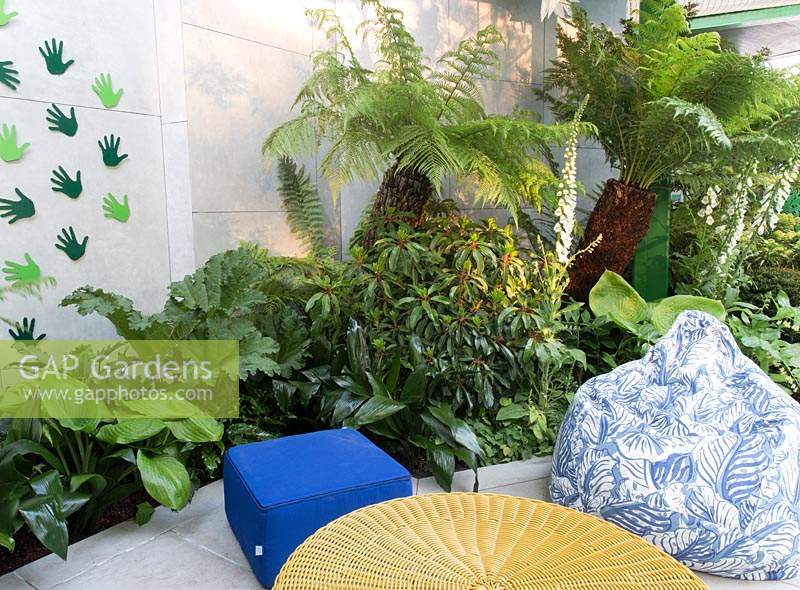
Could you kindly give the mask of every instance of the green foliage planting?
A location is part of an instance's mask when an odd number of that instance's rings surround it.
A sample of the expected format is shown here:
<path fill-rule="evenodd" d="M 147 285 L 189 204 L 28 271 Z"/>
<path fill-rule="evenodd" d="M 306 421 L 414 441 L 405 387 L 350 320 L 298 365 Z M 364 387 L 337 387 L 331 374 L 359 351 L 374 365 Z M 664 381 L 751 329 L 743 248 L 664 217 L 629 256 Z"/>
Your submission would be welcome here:
<path fill-rule="evenodd" d="M 572 267 L 571 294 L 583 300 L 606 268 L 620 274 L 624 273 L 640 240 L 646 233 L 655 202 L 650 188 L 658 181 L 693 160 L 705 161 L 713 154 L 731 151 L 730 130 L 743 122 L 768 91 L 777 94 L 776 75 L 759 57 L 744 56 L 722 48 L 717 32 L 691 35 L 684 8 L 672 0 L 642 1 L 639 23 L 629 19 L 619 36 L 604 25 L 594 25 L 583 8 L 574 4 L 568 26 L 558 29 L 559 57 L 546 73 L 543 96 L 560 121 L 571 121 L 586 95 L 592 96 L 585 109 L 584 119 L 598 127 L 598 139 L 611 165 L 619 171 L 618 180 L 609 180 L 587 224 L 581 248 L 604 236 L 598 247 L 577 260 Z"/>
<path fill-rule="evenodd" d="M 157 502 L 175 510 L 183 508 L 188 503 L 202 472 L 213 473 L 221 461 L 223 425 L 216 420 L 199 418 L 167 421 L 144 419 L 119 421 L 87 420 L 13 420 L 4 425 L 5 437 L 0 446 L 0 546 L 13 551 L 15 534 L 25 525 L 44 546 L 66 560 L 70 531 L 91 530 L 111 505 L 143 489 Z"/>

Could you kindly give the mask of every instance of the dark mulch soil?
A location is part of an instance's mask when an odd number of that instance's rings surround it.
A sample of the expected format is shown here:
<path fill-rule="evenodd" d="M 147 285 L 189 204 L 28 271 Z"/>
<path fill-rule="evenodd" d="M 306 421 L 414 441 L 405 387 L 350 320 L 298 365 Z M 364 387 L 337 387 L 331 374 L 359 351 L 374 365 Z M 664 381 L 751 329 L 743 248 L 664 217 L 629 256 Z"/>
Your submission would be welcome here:
<path fill-rule="evenodd" d="M 19 533 L 15 535 L 16 545 L 14 552 L 10 554 L 5 548 L 0 548 L 0 576 L 47 555 L 50 553 L 27 528 L 23 527 Z M 104 515 L 93 529 L 87 530 L 80 534 L 70 533 L 70 543 L 74 543 L 115 525 L 131 519 L 135 516 L 138 505 L 143 502 L 148 502 L 153 505 L 157 505 L 146 492 L 141 491 L 109 507 Z"/>

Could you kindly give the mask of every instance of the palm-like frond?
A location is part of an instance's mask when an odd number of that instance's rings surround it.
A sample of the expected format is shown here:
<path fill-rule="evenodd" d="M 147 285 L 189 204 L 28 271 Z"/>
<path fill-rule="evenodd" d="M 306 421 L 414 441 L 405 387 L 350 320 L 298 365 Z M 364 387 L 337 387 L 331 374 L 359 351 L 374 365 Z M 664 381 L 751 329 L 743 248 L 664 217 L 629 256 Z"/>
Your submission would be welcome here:
<path fill-rule="evenodd" d="M 379 179 L 391 168 L 424 176 L 438 192 L 445 178 L 451 177 L 474 188 L 478 198 L 517 210 L 524 203 L 538 203 L 540 188 L 555 178 L 538 160 L 551 146 L 564 143 L 570 126 L 536 124 L 532 115 L 517 113 L 505 116 L 487 116 L 479 86 L 481 80 L 493 78 L 500 62 L 493 48 L 504 41 L 495 27 L 487 27 L 442 56 L 434 70 L 426 65 L 422 51 L 404 25 L 402 12 L 385 6 L 378 0 L 362 0 L 362 5 L 375 13 L 359 29 L 374 36 L 378 55 L 375 71 L 366 70 L 358 61 L 338 19 L 331 11 L 310 12 L 324 31 L 341 42 L 342 51 L 330 50 L 314 54 L 312 74 L 297 94 L 298 116 L 272 131 L 262 147 L 266 158 L 307 154 L 325 146 L 319 171 L 330 184 L 335 197 L 342 186 L 355 180 L 372 181 Z M 591 131 L 589 124 L 581 130 Z"/>

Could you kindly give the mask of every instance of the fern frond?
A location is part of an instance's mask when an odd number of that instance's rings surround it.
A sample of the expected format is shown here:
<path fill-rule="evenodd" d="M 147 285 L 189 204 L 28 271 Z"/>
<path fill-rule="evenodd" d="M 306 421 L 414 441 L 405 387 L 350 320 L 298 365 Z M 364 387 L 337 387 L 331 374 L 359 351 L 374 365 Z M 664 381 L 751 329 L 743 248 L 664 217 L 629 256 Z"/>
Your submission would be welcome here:
<path fill-rule="evenodd" d="M 431 78 L 438 90 L 442 103 L 441 110 L 437 118 L 453 123 L 483 115 L 482 97 L 477 81 L 481 79 L 493 79 L 500 64 L 499 55 L 491 48 L 504 42 L 503 37 L 495 26 L 491 25 L 478 32 L 475 37 L 466 39 L 460 42 L 457 48 L 444 54 L 439 61 L 439 65 L 443 67 L 443 71 L 434 73 Z"/>
<path fill-rule="evenodd" d="M 385 6 L 380 0 L 361 0 L 362 7 L 374 9 L 375 17 L 366 21 L 359 26 L 360 31 L 372 30 L 378 42 L 378 71 L 384 73 L 388 81 L 393 83 L 402 82 L 410 83 L 422 81 L 427 68 L 423 62 L 423 51 L 404 24 L 404 15 L 401 10 Z"/>
<path fill-rule="evenodd" d="M 299 166 L 290 158 L 284 157 L 279 160 L 278 167 L 279 186 L 278 191 L 281 196 L 291 231 L 298 235 L 305 246 L 312 254 L 319 254 L 324 249 L 324 216 L 318 192 L 304 168 Z"/>

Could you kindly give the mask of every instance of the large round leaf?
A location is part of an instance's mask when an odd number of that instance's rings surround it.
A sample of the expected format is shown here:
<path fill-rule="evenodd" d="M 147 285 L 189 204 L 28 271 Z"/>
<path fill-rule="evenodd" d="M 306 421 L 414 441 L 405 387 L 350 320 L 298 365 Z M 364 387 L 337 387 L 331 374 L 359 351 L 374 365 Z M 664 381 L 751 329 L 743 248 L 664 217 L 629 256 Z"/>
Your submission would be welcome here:
<path fill-rule="evenodd" d="M 667 332 L 671 327 L 677 317 L 683 312 L 689 310 L 696 310 L 708 313 L 720 321 L 724 321 L 726 316 L 725 308 L 722 303 L 716 300 L 698 296 L 684 295 L 676 295 L 662 300 L 654 307 L 651 320 L 653 324 L 662 334 Z"/>
<path fill-rule="evenodd" d="M 163 455 L 152 456 L 140 449 L 137 454 L 137 465 L 146 491 L 159 503 L 174 510 L 180 510 L 187 504 L 190 496 L 190 480 L 189 475 L 184 465 L 174 457 Z"/>
<path fill-rule="evenodd" d="M 647 319 L 648 306 L 644 299 L 620 276 L 612 271 L 606 270 L 591 291 L 589 297 L 589 305 L 596 316 L 607 316 L 613 320 L 626 324 L 637 324 Z"/>
<path fill-rule="evenodd" d="M 148 419 L 124 419 L 115 424 L 109 424 L 104 426 L 98 431 L 97 438 L 105 442 L 116 444 L 128 444 L 145 440 L 158 434 L 166 428 L 166 424 L 162 420 Z"/>

